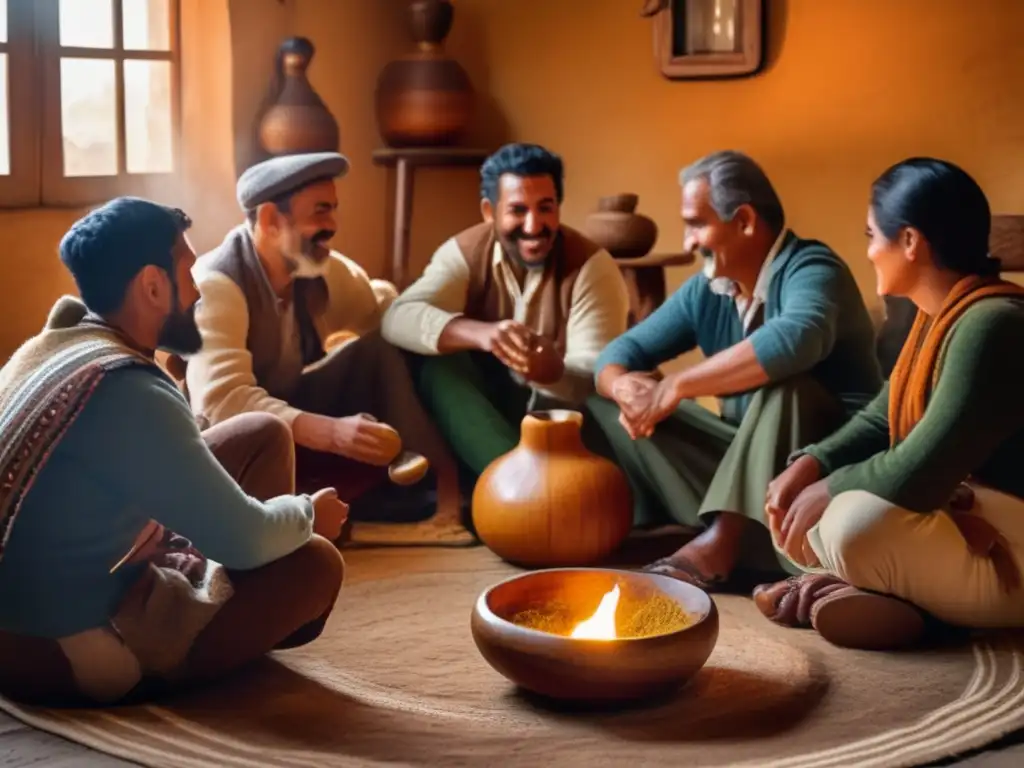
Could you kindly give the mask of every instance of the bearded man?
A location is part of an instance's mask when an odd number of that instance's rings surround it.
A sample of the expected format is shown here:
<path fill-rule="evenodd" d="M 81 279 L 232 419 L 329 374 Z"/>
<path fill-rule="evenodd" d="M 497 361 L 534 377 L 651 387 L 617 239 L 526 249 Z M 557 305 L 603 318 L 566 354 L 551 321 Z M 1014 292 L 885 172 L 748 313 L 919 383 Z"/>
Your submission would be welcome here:
<path fill-rule="evenodd" d="M 0 693 L 26 703 L 47 706 L 95 705 L 134 701 L 231 672 L 273 649 L 302 645 L 318 636 L 342 586 L 343 560 L 330 539 L 337 537 L 348 510 L 330 487 L 310 496 L 294 495 L 294 451 L 286 424 L 267 413 L 233 417 L 201 433 L 179 389 L 153 360 L 156 348 L 187 355 L 202 344 L 192 315 L 199 295 L 189 273 L 196 256 L 186 236 L 191 221 L 180 211 L 137 198 L 118 198 L 79 219 L 60 242 L 60 256 L 76 282 L 82 299 L 63 297 L 51 311 L 45 330 L 22 345 L 0 372 L 0 531 Z"/>
<path fill-rule="evenodd" d="M 680 174 L 685 249 L 703 256 L 704 272 L 691 277 L 655 312 L 608 346 L 596 364 L 598 396 L 591 398 L 591 409 L 608 435 L 633 487 L 638 526 L 674 521 L 703 532 L 675 553 L 648 568 L 709 589 L 725 581 L 740 564 L 756 572 L 792 567 L 776 557 L 763 520 L 768 486 L 794 451 L 825 436 L 868 403 L 881 388 L 880 367 L 874 351 L 874 329 L 858 287 L 846 264 L 824 243 L 800 238 L 786 226 L 783 206 L 767 176 L 756 162 L 741 153 L 725 150 L 699 160 Z M 660 374 L 659 366 L 697 348 L 706 359 L 669 375 Z M 719 397 L 720 415 L 693 402 L 700 397 Z"/>
<path fill-rule="evenodd" d="M 384 337 L 414 354 L 419 394 L 462 463 L 477 477 L 493 460 L 517 446 L 520 423 L 527 410 L 545 408 L 584 408 L 586 397 L 594 391 L 593 366 L 602 348 L 627 328 L 628 300 L 626 285 L 611 255 L 559 220 L 563 194 L 563 165 L 560 158 L 541 146 L 510 143 L 487 159 L 481 169 L 481 211 L 484 221 L 448 239 L 437 249 L 421 277 L 390 305 L 383 320 Z M 587 418 L 585 437 L 592 441 L 601 431 L 592 432 Z"/>
<path fill-rule="evenodd" d="M 247 219 L 228 234 L 220 246 L 199 259 L 194 273 L 202 298 L 196 317 L 204 348 L 188 359 L 185 379 L 194 414 L 205 423 L 216 424 L 244 412 L 272 413 L 290 425 L 298 453 L 299 476 L 329 477 L 343 495 L 354 491 L 352 483 L 367 487 L 367 478 L 384 479 L 384 487 L 352 503 L 353 540 L 393 543 L 471 543 L 473 538 L 461 523 L 462 497 L 455 460 L 417 399 L 404 356 L 380 337 L 379 326 L 385 308 L 396 292 L 388 282 L 372 280 L 357 263 L 328 248 L 336 230 L 337 194 L 334 181 L 347 173 L 350 164 L 344 156 L 330 152 L 292 155 L 270 159 L 245 170 L 237 183 L 237 197 Z M 367 512 L 378 513 L 383 506 L 399 519 L 420 518 L 426 509 L 433 516 L 419 522 L 371 524 L 357 519 Z M 324 346 L 330 337 L 346 332 L 355 338 L 328 351 Z M 416 484 L 429 467 L 430 480 Z"/>

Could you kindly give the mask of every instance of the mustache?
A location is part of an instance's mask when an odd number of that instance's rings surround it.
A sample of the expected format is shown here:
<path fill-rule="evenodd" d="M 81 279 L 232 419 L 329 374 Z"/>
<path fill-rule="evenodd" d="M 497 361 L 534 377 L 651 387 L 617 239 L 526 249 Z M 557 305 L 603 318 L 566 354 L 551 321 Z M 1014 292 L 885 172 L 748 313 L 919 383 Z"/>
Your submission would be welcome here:
<path fill-rule="evenodd" d="M 336 234 L 331 230 L 321 230 L 308 237 L 303 237 L 301 244 L 301 252 L 306 256 L 311 258 L 319 256 L 318 251 L 322 249 L 326 251 L 326 243 Z"/>
<path fill-rule="evenodd" d="M 508 233 L 508 236 L 511 240 L 516 241 L 524 239 L 550 239 L 552 235 L 552 230 L 548 227 L 544 227 L 541 232 L 534 235 L 527 235 L 522 227 L 518 227 Z"/>

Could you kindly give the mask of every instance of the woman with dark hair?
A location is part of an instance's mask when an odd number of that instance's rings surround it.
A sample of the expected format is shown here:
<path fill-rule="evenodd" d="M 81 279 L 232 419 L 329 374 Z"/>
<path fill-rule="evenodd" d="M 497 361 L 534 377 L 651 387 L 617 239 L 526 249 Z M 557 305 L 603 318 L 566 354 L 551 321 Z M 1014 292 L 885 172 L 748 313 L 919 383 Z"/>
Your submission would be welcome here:
<path fill-rule="evenodd" d="M 873 402 L 830 437 L 797 453 L 769 488 L 766 507 L 775 546 L 807 573 L 754 590 L 756 604 L 769 619 L 791 626 L 813 626 L 826 639 L 839 645 L 873 649 L 902 647 L 918 641 L 931 621 L 969 628 L 1024 626 L 1024 605 L 1019 568 L 1024 559 L 1024 354 L 1024 289 L 999 278 L 999 262 L 988 254 L 991 213 L 984 192 L 968 174 L 949 162 L 915 157 L 889 168 L 873 185 L 867 220 L 868 257 L 875 268 L 879 295 L 906 297 L 918 308 L 916 318 L 887 384 Z"/>

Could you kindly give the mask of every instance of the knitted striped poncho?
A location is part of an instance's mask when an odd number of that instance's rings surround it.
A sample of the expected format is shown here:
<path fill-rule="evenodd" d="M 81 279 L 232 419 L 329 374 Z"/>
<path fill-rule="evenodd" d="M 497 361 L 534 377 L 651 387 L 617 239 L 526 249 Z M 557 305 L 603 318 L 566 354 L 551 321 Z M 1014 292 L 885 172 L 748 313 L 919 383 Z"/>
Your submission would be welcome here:
<path fill-rule="evenodd" d="M 43 331 L 23 344 L 0 371 L 0 559 L 23 501 L 53 450 L 107 372 L 124 366 L 139 365 L 156 366 L 154 361 L 128 346 L 113 330 L 86 320 L 84 304 L 68 296 L 61 298 L 53 308 Z"/>

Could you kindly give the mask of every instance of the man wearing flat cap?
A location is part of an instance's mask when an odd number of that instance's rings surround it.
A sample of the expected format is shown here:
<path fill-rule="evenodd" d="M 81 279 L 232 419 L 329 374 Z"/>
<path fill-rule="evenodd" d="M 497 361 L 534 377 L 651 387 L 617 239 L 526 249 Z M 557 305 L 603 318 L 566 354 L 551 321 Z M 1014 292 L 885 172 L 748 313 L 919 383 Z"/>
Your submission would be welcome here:
<path fill-rule="evenodd" d="M 279 156 L 250 167 L 237 182 L 237 198 L 247 219 L 228 234 L 220 246 L 200 258 L 193 272 L 202 297 L 196 316 L 204 348 L 187 361 L 186 384 L 193 410 L 200 421 L 215 424 L 242 412 L 270 412 L 290 424 L 298 451 L 299 475 L 331 476 L 343 497 L 359 488 L 374 488 L 353 502 L 353 540 L 386 543 L 470 543 L 473 538 L 460 522 L 462 501 L 455 462 L 418 400 L 402 354 L 382 339 L 378 331 L 383 313 L 397 293 L 391 283 L 371 279 L 359 265 L 328 247 L 336 229 L 337 196 L 334 181 L 348 172 L 348 159 L 336 152 Z M 365 510 L 378 513 L 382 508 L 405 522 L 374 524 L 365 520 Z M 345 344 L 326 349 L 329 337 L 354 336 Z"/>

